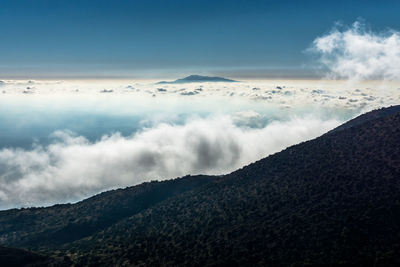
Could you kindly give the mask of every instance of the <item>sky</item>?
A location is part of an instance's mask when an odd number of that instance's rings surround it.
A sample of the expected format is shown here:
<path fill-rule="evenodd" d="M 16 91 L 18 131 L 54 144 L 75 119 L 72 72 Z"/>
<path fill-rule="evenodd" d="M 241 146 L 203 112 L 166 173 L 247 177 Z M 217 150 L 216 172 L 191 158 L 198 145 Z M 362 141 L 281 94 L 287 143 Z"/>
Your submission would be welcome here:
<path fill-rule="evenodd" d="M 0 5 L 0 78 L 142 78 L 179 77 L 183 74 L 219 74 L 234 77 L 265 78 L 304 78 L 318 76 L 307 52 L 315 37 L 325 34 L 338 22 L 348 25 L 359 19 L 365 20 L 368 26 L 378 32 L 390 29 L 400 29 L 398 14 L 400 10 L 400 2 L 387 0 L 381 1 L 331 1 L 309 0 L 296 1 L 238 0 L 190 0 L 121 0 L 105 1 L 71 0 L 67 1 L 51 0 L 1 0 Z"/>

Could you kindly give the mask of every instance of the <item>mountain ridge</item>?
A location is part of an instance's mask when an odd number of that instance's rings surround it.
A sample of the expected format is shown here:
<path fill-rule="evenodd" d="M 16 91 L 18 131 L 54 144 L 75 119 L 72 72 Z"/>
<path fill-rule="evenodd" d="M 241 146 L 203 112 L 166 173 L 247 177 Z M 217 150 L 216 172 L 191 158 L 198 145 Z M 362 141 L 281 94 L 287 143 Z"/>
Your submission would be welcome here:
<path fill-rule="evenodd" d="M 355 118 L 348 121 L 328 132 L 329 133 L 339 131 L 353 127 L 369 121 L 382 118 L 393 115 L 397 113 L 400 113 L 400 105 L 394 105 L 396 106 L 391 106 L 384 108 L 376 109 L 360 115 Z"/>

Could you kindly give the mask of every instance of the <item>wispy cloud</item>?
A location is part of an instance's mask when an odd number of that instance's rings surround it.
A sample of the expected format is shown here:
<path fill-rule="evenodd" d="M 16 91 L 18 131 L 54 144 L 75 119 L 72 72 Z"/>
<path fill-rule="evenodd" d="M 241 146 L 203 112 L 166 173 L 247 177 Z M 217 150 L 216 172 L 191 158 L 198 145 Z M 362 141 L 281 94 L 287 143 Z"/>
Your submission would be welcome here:
<path fill-rule="evenodd" d="M 368 30 L 364 23 L 357 21 L 350 27 L 345 28 L 337 26 L 329 33 L 315 39 L 310 50 L 318 55 L 320 63 L 329 70 L 328 76 L 331 78 L 339 78 L 361 80 L 383 79 L 392 80 L 396 80 L 400 79 L 400 32 L 393 30 L 389 30 L 382 32 L 375 32 Z"/>
<path fill-rule="evenodd" d="M 155 179 L 167 179 L 189 174 L 223 174 L 296 143 L 315 137 L 338 125 L 338 120 L 324 120 L 313 117 L 294 118 L 286 121 L 275 121 L 262 128 L 239 127 L 234 122 L 238 117 L 219 116 L 193 119 L 182 125 L 175 125 L 163 123 L 135 134 L 129 137 L 124 137 L 117 133 L 110 136 L 105 136 L 97 142 L 90 142 L 86 138 L 66 132 L 57 132 L 53 134 L 54 142 L 46 146 L 38 145 L 31 150 L 19 149 L 0 149 L 0 209 L 20 206 L 46 205 L 69 201 L 75 201 L 107 189 L 132 185 Z"/>

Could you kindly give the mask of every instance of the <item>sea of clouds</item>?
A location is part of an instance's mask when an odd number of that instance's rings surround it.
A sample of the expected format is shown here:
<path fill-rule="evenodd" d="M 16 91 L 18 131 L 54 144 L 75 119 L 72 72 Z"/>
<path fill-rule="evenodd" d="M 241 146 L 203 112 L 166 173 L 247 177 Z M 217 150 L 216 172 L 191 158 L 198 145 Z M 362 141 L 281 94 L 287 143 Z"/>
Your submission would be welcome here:
<path fill-rule="evenodd" d="M 219 175 L 227 173 L 297 143 L 317 137 L 361 113 L 379 107 L 398 104 L 400 100 L 399 68 L 400 44 L 398 32 L 392 30 L 379 33 L 368 31 L 359 21 L 350 27 L 335 27 L 331 32 L 315 39 L 310 49 L 317 57 L 317 64 L 322 64 L 328 78 L 341 78 L 346 80 L 323 80 L 317 81 L 295 80 L 244 81 L 237 83 L 158 84 L 154 81 L 25 81 L 5 80 L 0 83 L 0 209 L 17 207 L 38 206 L 77 201 L 108 189 L 135 185 L 146 181 L 168 179 L 191 174 L 206 174 Z"/>

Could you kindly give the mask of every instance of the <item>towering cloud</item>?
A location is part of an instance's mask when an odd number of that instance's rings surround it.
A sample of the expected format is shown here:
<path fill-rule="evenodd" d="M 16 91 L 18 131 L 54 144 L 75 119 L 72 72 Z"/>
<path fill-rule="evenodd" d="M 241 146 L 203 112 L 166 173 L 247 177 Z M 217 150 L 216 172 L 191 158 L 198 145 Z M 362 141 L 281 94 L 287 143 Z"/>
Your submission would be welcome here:
<path fill-rule="evenodd" d="M 337 27 L 333 29 L 330 33 L 315 39 L 310 50 L 314 52 L 319 56 L 320 63 L 330 71 L 328 75 L 332 78 L 340 78 L 361 80 L 382 79 L 395 80 L 400 79 L 400 33 L 393 30 L 378 33 L 367 30 L 364 24 L 357 21 L 350 27 L 342 30 Z"/>

